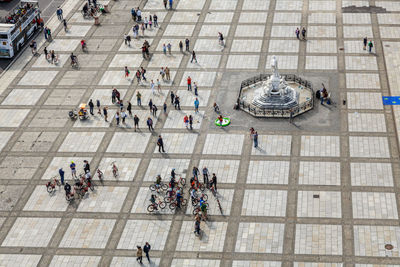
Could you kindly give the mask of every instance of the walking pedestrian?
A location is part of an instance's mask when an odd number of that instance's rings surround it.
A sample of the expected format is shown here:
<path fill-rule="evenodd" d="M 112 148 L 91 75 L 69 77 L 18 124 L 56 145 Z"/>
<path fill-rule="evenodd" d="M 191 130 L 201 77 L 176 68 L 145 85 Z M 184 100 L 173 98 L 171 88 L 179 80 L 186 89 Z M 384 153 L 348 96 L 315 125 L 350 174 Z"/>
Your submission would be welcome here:
<path fill-rule="evenodd" d="M 142 248 L 139 246 L 137 246 L 137 259 L 136 259 L 140 264 L 144 264 L 142 262 Z"/>
<path fill-rule="evenodd" d="M 292 109 L 290 111 L 290 116 L 289 114 L 290 118 L 289 116 L 289 122 L 292 123 L 293 123 L 293 121 L 294 113 Z"/>
<path fill-rule="evenodd" d="M 154 80 L 151 80 L 150 87 L 151 91 L 154 96 L 155 93 L 155 85 L 153 81 Z"/>
<path fill-rule="evenodd" d="M 171 100 L 171 104 L 174 104 L 174 101 L 175 95 L 173 91 L 171 91 L 170 96 Z"/>
<path fill-rule="evenodd" d="M 151 247 L 149 243 L 147 242 L 146 242 L 144 247 L 143 249 L 144 253 L 145 251 L 146 257 L 148 260 L 150 264 L 151 261 L 150 260 L 149 253 L 151 249 Z"/>
<path fill-rule="evenodd" d="M 191 62 L 192 64 L 193 60 L 195 60 L 196 64 L 197 62 L 198 64 L 195 51 L 193 49 L 192 54 Z"/>
<path fill-rule="evenodd" d="M 64 175 L 65 173 L 61 167 L 59 170 L 60 180 L 62 185 L 64 185 Z"/>
<path fill-rule="evenodd" d="M 180 100 L 179 96 L 175 96 L 175 101 L 174 99 L 175 103 L 174 101 L 175 109 L 181 110 L 180 105 Z"/>
<path fill-rule="evenodd" d="M 169 0 L 169 9 L 172 10 L 173 8 L 173 0 Z"/>
<path fill-rule="evenodd" d="M 181 40 L 179 43 L 179 48 L 181 53 L 183 53 L 183 44 Z"/>
<path fill-rule="evenodd" d="M 148 26 L 148 22 L 149 24 L 147 17 L 145 17 L 144 20 L 145 29 L 147 30 Z"/>
<path fill-rule="evenodd" d="M 302 34 L 303 41 L 304 40 L 306 40 L 306 31 L 305 27 L 303 27 L 301 32 Z"/>
<path fill-rule="evenodd" d="M 156 117 L 157 115 L 158 108 L 157 107 L 155 104 L 153 104 L 152 111 L 153 116 Z"/>
<path fill-rule="evenodd" d="M 127 116 L 126 112 L 123 110 L 121 112 L 122 123 L 125 125 L 125 120 Z"/>
<path fill-rule="evenodd" d="M 136 114 L 134 116 L 134 128 L 136 133 L 136 129 L 139 129 L 139 123 L 140 119 L 138 118 Z"/>
<path fill-rule="evenodd" d="M 61 6 L 59 6 L 56 11 L 57 16 L 60 21 L 64 20 L 63 19 L 63 10 L 59 7 Z"/>
<path fill-rule="evenodd" d="M 171 78 L 170 77 L 170 69 L 167 67 L 165 67 L 165 73 L 167 82 L 168 80 L 169 82 Z"/>
<path fill-rule="evenodd" d="M 136 10 L 137 16 L 137 20 L 140 22 L 142 19 L 142 13 L 140 9 L 139 8 L 138 6 Z"/>
<path fill-rule="evenodd" d="M 90 103 L 88 103 L 91 116 L 92 115 L 94 115 L 94 111 L 93 113 L 94 109 L 94 104 L 91 98 L 89 102 Z"/>
<path fill-rule="evenodd" d="M 189 122 L 190 130 L 193 130 L 193 119 L 192 115 L 189 115 Z"/>
<path fill-rule="evenodd" d="M 195 96 L 198 96 L 198 87 L 195 81 L 194 84 L 194 90 Z"/>
<path fill-rule="evenodd" d="M 368 44 L 368 49 L 369 53 L 372 53 L 373 44 L 371 40 L 370 40 Z"/>
<path fill-rule="evenodd" d="M 196 113 L 200 112 L 199 111 L 199 101 L 197 97 L 194 102 L 195 112 Z"/>
<path fill-rule="evenodd" d="M 204 166 L 202 170 L 203 177 L 204 183 L 204 185 L 208 187 L 209 179 L 208 181 L 209 172 L 206 166 Z"/>
<path fill-rule="evenodd" d="M 125 66 L 124 70 L 125 74 L 125 78 L 129 78 L 130 71 L 129 71 L 127 66 Z"/>
<path fill-rule="evenodd" d="M 159 146 L 159 151 L 161 154 L 161 150 L 164 154 L 165 153 L 163 140 L 160 134 L 159 137 L 157 141 L 157 145 Z"/>
<path fill-rule="evenodd" d="M 214 172 L 213 175 L 212 180 L 210 185 L 211 186 L 209 187 L 214 186 L 215 191 L 217 191 L 217 178 Z"/>
<path fill-rule="evenodd" d="M 190 76 L 188 76 L 187 81 L 187 89 L 188 91 L 192 91 L 192 81 Z"/>
<path fill-rule="evenodd" d="M 48 37 L 48 35 L 47 26 L 46 28 L 45 26 L 43 33 L 44 31 L 44 35 L 46 41 Z"/>
<path fill-rule="evenodd" d="M 166 55 L 167 49 L 166 45 L 165 44 L 164 42 L 163 47 L 162 45 L 164 55 Z"/>
<path fill-rule="evenodd" d="M 157 81 L 157 89 L 158 93 L 161 93 L 161 84 L 158 78 Z"/>
<path fill-rule="evenodd" d="M 158 18 L 156 14 L 154 14 L 153 17 L 154 23 L 154 27 L 158 27 Z"/>
<path fill-rule="evenodd" d="M 164 102 L 163 107 L 164 114 L 165 113 L 167 113 L 167 106 L 166 102 Z"/>
<path fill-rule="evenodd" d="M 364 37 L 363 42 L 363 50 L 366 50 L 367 45 L 368 41 L 367 37 Z"/>
<path fill-rule="evenodd" d="M 106 105 L 103 109 L 103 114 L 106 122 L 107 122 L 108 114 L 108 108 Z"/>
<path fill-rule="evenodd" d="M 149 131 L 154 131 L 153 124 L 153 122 L 151 118 L 149 117 L 148 116 L 147 123 L 146 121 Z"/>
<path fill-rule="evenodd" d="M 48 62 L 48 52 L 47 47 L 44 47 L 44 50 L 43 50 L 45 57 L 45 58 Z"/>
<path fill-rule="evenodd" d="M 100 100 L 97 99 L 96 101 L 96 105 L 98 109 L 98 114 L 102 115 L 101 114 L 101 107 Z"/>
<path fill-rule="evenodd" d="M 120 115 L 118 111 L 117 111 L 115 115 L 116 123 L 117 121 L 117 126 L 119 126 L 120 120 Z"/>
<path fill-rule="evenodd" d="M 186 51 L 190 52 L 189 47 L 190 42 L 188 38 L 187 39 L 186 37 L 185 42 Z"/>
<path fill-rule="evenodd" d="M 137 80 L 138 86 L 140 84 L 141 80 L 141 74 L 140 70 L 137 70 L 135 74 Z"/>
<path fill-rule="evenodd" d="M 186 114 L 183 119 L 184 121 L 185 127 L 188 128 L 189 120 L 188 116 Z"/>
<path fill-rule="evenodd" d="M 258 134 L 256 130 L 253 135 L 253 137 L 254 147 L 257 148 L 258 146 Z"/>
<path fill-rule="evenodd" d="M 75 165 L 74 161 L 71 161 L 70 167 L 71 171 L 71 175 L 73 179 L 75 177 L 77 180 L 76 169 L 76 163 Z"/>
<path fill-rule="evenodd" d="M 67 32 L 68 26 L 67 28 L 67 23 L 65 19 L 63 19 L 63 21 L 64 31 Z"/>
<path fill-rule="evenodd" d="M 150 99 L 148 104 L 150 112 L 151 113 L 153 108 L 153 104 L 152 99 Z"/>
<path fill-rule="evenodd" d="M 168 0 L 163 0 L 163 3 L 166 10 L 167 8 L 167 4 Z"/>
<path fill-rule="evenodd" d="M 141 97 L 142 97 L 139 91 L 137 91 L 136 95 L 137 101 L 137 105 L 140 106 L 141 106 Z"/>
<path fill-rule="evenodd" d="M 147 81 L 146 76 L 145 78 L 146 68 L 145 70 L 142 66 L 141 68 L 141 72 L 142 78 L 143 81 Z"/>
<path fill-rule="evenodd" d="M 169 42 L 167 46 L 167 47 L 169 55 L 171 55 L 171 50 L 172 46 Z"/>
<path fill-rule="evenodd" d="M 200 220 L 195 220 L 195 229 L 194 233 L 197 235 L 200 235 L 200 229 L 201 231 L 200 226 Z"/>
<path fill-rule="evenodd" d="M 136 11 L 133 7 L 131 10 L 131 11 L 132 18 L 135 22 L 137 17 Z"/>
<path fill-rule="evenodd" d="M 165 71 L 163 67 L 162 66 L 160 70 L 160 75 L 161 75 L 163 82 L 165 79 Z"/>

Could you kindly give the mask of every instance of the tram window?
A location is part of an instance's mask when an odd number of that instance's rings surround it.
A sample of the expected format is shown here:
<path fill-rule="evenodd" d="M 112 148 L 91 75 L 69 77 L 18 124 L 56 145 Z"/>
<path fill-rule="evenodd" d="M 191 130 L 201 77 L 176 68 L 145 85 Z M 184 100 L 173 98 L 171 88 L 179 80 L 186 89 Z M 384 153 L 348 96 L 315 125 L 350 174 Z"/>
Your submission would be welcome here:
<path fill-rule="evenodd" d="M 0 34 L 0 39 L 8 39 L 8 35 L 6 34 Z"/>

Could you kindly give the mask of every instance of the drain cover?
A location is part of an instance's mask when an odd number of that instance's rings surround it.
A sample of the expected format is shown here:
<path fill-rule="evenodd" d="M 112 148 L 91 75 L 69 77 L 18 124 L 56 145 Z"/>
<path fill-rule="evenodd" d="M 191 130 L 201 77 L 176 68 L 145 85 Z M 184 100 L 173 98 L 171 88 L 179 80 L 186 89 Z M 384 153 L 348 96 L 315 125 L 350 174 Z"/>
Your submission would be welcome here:
<path fill-rule="evenodd" d="M 394 248 L 393 245 L 389 244 L 386 244 L 385 247 L 386 250 L 392 250 Z"/>
<path fill-rule="evenodd" d="M 314 197 L 312 198 L 317 198 L 321 197 L 317 194 L 312 196 Z"/>

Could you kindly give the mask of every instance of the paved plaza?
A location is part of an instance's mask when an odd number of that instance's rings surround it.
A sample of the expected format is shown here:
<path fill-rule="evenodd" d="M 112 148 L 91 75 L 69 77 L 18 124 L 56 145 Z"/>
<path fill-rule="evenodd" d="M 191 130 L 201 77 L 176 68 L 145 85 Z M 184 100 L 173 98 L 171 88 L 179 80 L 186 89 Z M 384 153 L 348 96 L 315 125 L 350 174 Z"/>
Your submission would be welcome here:
<path fill-rule="evenodd" d="M 37 40 L 40 55 L 34 57 L 28 49 L 0 78 L 0 266 L 140 266 L 136 259 L 136 246 L 151 243 L 151 264 L 143 257 L 144 266 L 325 267 L 400 267 L 400 167 L 399 163 L 400 107 L 383 105 L 382 96 L 400 96 L 400 2 L 393 0 L 174 0 L 173 10 L 165 9 L 162 0 L 106 0 L 110 13 L 100 16 L 100 26 L 93 25 L 93 20 L 83 19 L 80 10 L 85 1 L 67 0 L 62 6 L 70 29 L 66 33 L 56 16 L 47 21 L 55 40 L 46 43 L 41 33 Z M 233 109 L 242 80 L 270 71 L 270 60 L 274 55 L 278 58 L 280 74 L 295 74 L 312 82 L 317 91 L 323 82 L 333 99 L 332 105 L 322 105 L 316 100 L 314 109 L 294 119 L 293 125 L 282 119 L 257 119 L 244 112 Z M 158 173 L 166 183 L 173 167 L 178 175 L 189 180 L 194 166 L 206 167 L 218 177 L 218 194 L 222 209 L 222 214 L 212 193 L 208 190 L 209 220 L 201 222 L 202 238 L 195 237 L 192 205 L 181 211 L 166 209 L 153 213 L 146 211 L 151 193 L 149 188 Z M 81 174 L 84 159 L 90 162 L 93 176 L 97 167 L 104 172 L 104 181 L 95 180 L 95 190 L 70 204 L 65 199 L 64 189 L 56 187 L 55 193 L 48 194 L 44 185 L 63 168 L 67 182 L 73 182 L 68 164 L 75 161 Z M 157 13 L 159 26 L 148 29 L 128 46 L 124 43 L 123 34 L 132 34 L 133 21 L 130 12 L 132 7 L 140 7 L 145 18 Z M 68 111 L 90 100 L 100 100 L 102 106 L 108 106 L 108 122 L 97 110 L 85 121 L 68 119 Z M 125 106 L 132 102 L 132 114 L 140 117 L 139 128 L 135 132 L 133 116 L 118 126 L 114 117 L 119 107 L 111 102 L 112 87 L 117 87 Z M 215 126 L 214 102 L 218 102 L 222 114 L 231 118 L 231 125 L 222 129 Z M 49 64 L 42 53 L 45 46 L 60 56 L 59 65 Z M 198 62 L 191 62 L 190 52 L 180 52 L 178 42 L 190 39 L 190 51 L 195 50 Z M 134 75 L 140 66 L 146 69 L 147 81 L 138 85 Z M 259 131 L 258 148 L 254 148 L 249 133 L 250 126 Z M 297 40 L 294 30 L 303 26 L 307 27 L 307 40 Z M 143 59 L 141 49 L 144 39 L 150 43 L 150 60 Z M 186 89 L 188 76 L 198 85 L 198 96 Z M 171 90 L 180 97 L 180 111 L 174 108 L 170 100 Z M 71 52 L 78 56 L 79 69 L 71 69 L 69 56 Z M 363 37 L 373 41 L 372 54 L 363 49 Z M 162 67 L 170 69 L 171 80 L 162 80 L 159 74 Z M 185 128 L 183 117 L 193 115 L 193 130 Z M 160 79 L 161 90 L 152 92 L 149 81 Z M 159 135 L 163 136 L 165 153 L 159 153 L 156 143 Z M 159 108 L 156 115 L 151 114 L 148 105 L 150 99 Z M 83 37 L 87 41 L 88 53 L 81 52 L 80 41 Z M 218 31 L 224 34 L 226 46 L 222 48 L 218 42 Z M 146 122 L 149 117 L 154 121 L 154 133 L 148 130 Z M 115 179 L 112 172 L 113 161 L 118 166 L 119 174 Z M 164 54 L 162 46 L 172 44 L 171 54 Z M 139 91 L 142 96 L 142 106 L 138 106 L 136 96 Z M 129 78 L 124 77 L 125 65 L 132 72 Z M 196 97 L 199 101 L 199 113 L 193 109 Z M 168 108 L 165 114 L 162 107 L 165 102 Z"/>

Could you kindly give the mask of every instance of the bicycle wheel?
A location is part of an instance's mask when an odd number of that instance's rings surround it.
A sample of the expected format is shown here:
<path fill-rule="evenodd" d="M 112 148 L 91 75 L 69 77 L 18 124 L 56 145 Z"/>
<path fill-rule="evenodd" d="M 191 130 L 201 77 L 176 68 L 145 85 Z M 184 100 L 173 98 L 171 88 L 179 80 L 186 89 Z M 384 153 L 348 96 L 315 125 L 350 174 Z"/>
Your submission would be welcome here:
<path fill-rule="evenodd" d="M 172 210 L 174 210 L 177 206 L 175 202 L 171 203 L 170 202 L 169 208 Z"/>
<path fill-rule="evenodd" d="M 61 182 L 58 180 L 56 180 L 57 187 L 58 185 L 60 187 L 61 186 Z"/>
<path fill-rule="evenodd" d="M 53 187 L 51 186 L 47 186 L 47 191 L 48 193 L 52 193 L 53 191 Z"/>
<path fill-rule="evenodd" d="M 186 206 L 188 201 L 186 200 L 188 199 L 183 199 L 181 203 L 181 205 Z"/>
<path fill-rule="evenodd" d="M 153 184 L 149 186 L 149 188 L 151 191 L 155 191 L 156 189 L 155 185 Z"/>
<path fill-rule="evenodd" d="M 163 209 L 166 207 L 166 202 L 160 202 L 159 205 L 160 208 Z"/>
<path fill-rule="evenodd" d="M 94 191 L 94 184 L 95 183 L 91 182 L 90 187 L 89 187 L 91 191 Z"/>
<path fill-rule="evenodd" d="M 205 188 L 204 184 L 199 184 L 199 188 L 202 192 L 206 189 Z"/>
<path fill-rule="evenodd" d="M 208 195 L 207 194 L 203 194 L 202 196 L 204 201 L 207 201 L 208 199 Z"/>
<path fill-rule="evenodd" d="M 195 215 L 197 215 L 199 213 L 200 209 L 199 208 L 195 208 L 195 210 L 194 208 L 192 214 Z"/>
<path fill-rule="evenodd" d="M 162 184 L 161 187 L 162 190 L 165 191 L 168 189 L 168 185 L 166 184 Z"/>
<path fill-rule="evenodd" d="M 168 196 L 164 197 L 164 202 L 169 203 L 170 203 L 174 200 L 172 199 L 174 198 Z"/>
<path fill-rule="evenodd" d="M 73 200 L 73 196 L 67 195 L 66 194 L 66 199 L 69 203 L 70 202 Z"/>
<path fill-rule="evenodd" d="M 187 185 L 186 184 L 186 179 L 184 178 L 180 178 L 179 183 L 183 186 Z"/>
<path fill-rule="evenodd" d="M 149 212 L 153 212 L 154 210 L 154 206 L 153 205 L 149 205 L 147 208 L 148 213 Z"/>

